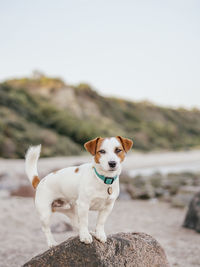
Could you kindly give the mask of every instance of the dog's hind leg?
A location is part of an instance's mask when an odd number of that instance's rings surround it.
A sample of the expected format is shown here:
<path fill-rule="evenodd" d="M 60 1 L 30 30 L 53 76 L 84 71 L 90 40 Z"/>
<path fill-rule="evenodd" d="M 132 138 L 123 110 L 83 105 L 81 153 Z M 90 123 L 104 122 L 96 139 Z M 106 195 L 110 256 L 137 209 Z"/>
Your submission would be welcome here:
<path fill-rule="evenodd" d="M 51 247 L 57 245 L 57 244 L 51 232 L 50 225 L 50 220 L 52 213 L 51 202 L 52 204 L 52 199 L 49 195 L 47 196 L 44 191 L 44 193 L 42 196 L 39 192 L 39 194 L 36 194 L 35 202 L 37 211 L 38 211 L 42 226 L 42 229 L 46 237 L 48 246 Z"/>
<path fill-rule="evenodd" d="M 57 243 L 54 238 L 51 232 L 50 225 L 50 219 L 52 214 L 51 213 L 51 209 L 47 210 L 46 209 L 45 213 L 44 213 L 40 215 L 40 219 L 42 224 L 42 229 L 46 237 L 48 246 L 50 247 L 58 245 L 57 244 Z"/>

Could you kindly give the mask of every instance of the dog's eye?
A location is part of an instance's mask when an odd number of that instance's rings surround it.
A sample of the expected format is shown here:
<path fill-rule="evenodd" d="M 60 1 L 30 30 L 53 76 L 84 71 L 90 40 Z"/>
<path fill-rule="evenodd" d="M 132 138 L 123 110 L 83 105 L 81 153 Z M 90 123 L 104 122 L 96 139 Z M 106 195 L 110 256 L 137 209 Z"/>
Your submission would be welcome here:
<path fill-rule="evenodd" d="M 102 150 L 97 151 L 102 154 L 105 154 L 106 152 L 106 151 L 102 149 Z"/>
<path fill-rule="evenodd" d="M 115 151 L 115 153 L 120 153 L 122 150 L 118 148 L 116 148 Z"/>

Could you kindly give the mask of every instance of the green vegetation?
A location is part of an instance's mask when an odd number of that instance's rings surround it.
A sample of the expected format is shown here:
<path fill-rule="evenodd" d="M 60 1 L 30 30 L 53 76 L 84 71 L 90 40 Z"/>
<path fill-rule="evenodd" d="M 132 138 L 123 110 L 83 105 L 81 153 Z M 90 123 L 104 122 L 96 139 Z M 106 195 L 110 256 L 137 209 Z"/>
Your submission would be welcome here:
<path fill-rule="evenodd" d="M 42 75 L 38 75 L 35 77 L 10 80 L 0 84 L 0 157 L 8 157 L 12 158 L 23 157 L 25 151 L 30 144 L 35 144 L 42 143 L 43 147 L 43 156 L 66 155 L 77 154 L 81 152 L 83 143 L 92 138 L 99 136 L 108 136 L 123 135 L 133 139 L 135 148 L 140 150 L 167 149 L 187 149 L 200 146 L 200 110 L 194 110 L 190 111 L 183 109 L 175 109 L 159 107 L 147 102 L 136 103 L 116 98 L 107 98 L 100 95 L 87 84 L 81 84 L 78 86 L 72 86 L 66 85 L 60 78 L 49 78 Z"/>

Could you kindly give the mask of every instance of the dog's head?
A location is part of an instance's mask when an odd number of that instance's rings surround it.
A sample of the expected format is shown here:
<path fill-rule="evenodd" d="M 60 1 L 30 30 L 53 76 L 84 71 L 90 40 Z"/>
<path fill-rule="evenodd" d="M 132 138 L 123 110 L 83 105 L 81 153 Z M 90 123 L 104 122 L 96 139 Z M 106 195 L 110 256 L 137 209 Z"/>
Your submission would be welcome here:
<path fill-rule="evenodd" d="M 131 148 L 133 144 L 132 140 L 118 136 L 117 137 L 105 138 L 99 137 L 89 141 L 84 144 L 85 149 L 89 152 L 94 156 L 95 163 L 99 165 L 103 171 L 108 172 L 117 171 L 119 167 L 120 169 L 120 164 L 124 159 L 126 154 Z"/>

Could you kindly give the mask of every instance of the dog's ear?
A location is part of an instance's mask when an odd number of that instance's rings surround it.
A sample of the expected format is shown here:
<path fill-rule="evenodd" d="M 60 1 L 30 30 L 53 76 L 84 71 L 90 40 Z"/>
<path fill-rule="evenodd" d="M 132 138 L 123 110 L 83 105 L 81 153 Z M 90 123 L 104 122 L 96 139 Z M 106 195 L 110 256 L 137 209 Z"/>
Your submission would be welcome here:
<path fill-rule="evenodd" d="M 96 153 L 96 151 L 98 140 L 101 138 L 99 137 L 96 138 L 89 141 L 84 144 L 85 149 L 89 152 L 94 156 Z"/>
<path fill-rule="evenodd" d="M 125 152 L 127 152 L 131 149 L 133 145 L 133 141 L 131 139 L 120 137 L 122 136 L 117 136 L 116 138 L 120 141 Z"/>

